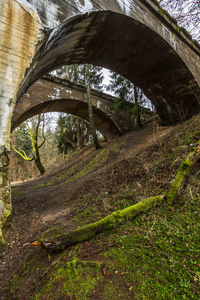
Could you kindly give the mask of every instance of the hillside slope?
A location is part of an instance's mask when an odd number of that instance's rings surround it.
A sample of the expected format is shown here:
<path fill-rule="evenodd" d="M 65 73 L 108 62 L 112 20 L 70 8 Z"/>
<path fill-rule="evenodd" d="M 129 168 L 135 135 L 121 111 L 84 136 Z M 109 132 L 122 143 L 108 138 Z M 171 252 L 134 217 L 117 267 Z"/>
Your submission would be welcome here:
<path fill-rule="evenodd" d="M 9 244 L 9 250 L 1 257 L 3 263 L 0 268 L 0 284 L 2 299 L 146 299 L 199 299 L 200 271 L 199 251 L 200 247 L 199 231 L 200 227 L 199 216 L 200 211 L 199 206 L 199 165 L 194 169 L 184 190 L 172 209 L 165 206 L 157 208 L 111 230 L 100 234 L 90 241 L 71 247 L 60 253 L 52 253 L 40 248 L 34 248 L 29 246 L 30 241 L 37 240 L 42 237 L 48 239 L 61 233 L 67 232 L 100 219 L 116 210 L 125 208 L 147 197 L 152 196 L 168 191 L 182 160 L 190 150 L 192 146 L 200 137 L 200 116 L 196 116 L 187 122 L 176 127 L 162 128 L 153 123 L 147 123 L 142 129 L 129 133 L 113 142 L 104 144 L 104 148 L 95 152 L 91 146 L 83 150 L 64 165 L 36 180 L 14 186 L 12 190 L 13 198 L 13 221 L 10 229 L 6 233 Z"/>

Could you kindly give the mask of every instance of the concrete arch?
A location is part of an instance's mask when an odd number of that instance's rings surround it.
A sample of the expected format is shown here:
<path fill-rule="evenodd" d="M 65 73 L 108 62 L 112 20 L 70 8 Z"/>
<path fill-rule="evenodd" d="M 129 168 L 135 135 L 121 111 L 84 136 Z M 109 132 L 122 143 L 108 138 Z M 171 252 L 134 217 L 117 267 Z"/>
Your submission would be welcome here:
<path fill-rule="evenodd" d="M 37 105 L 28 110 L 22 115 L 20 117 L 14 125 L 13 124 L 12 131 L 23 122 L 29 118 L 36 115 L 41 113 L 52 112 L 62 112 L 67 113 L 78 116 L 89 122 L 88 113 L 88 107 L 86 103 L 78 100 L 66 99 L 56 99 L 53 101 L 47 101 Z M 122 133 L 120 129 L 114 121 L 107 115 L 101 110 L 94 106 L 93 107 L 94 116 L 95 124 L 97 129 L 107 140 L 111 140 L 116 137 L 122 135 Z"/>
<path fill-rule="evenodd" d="M 103 66 L 117 72 L 130 80 L 142 89 L 145 94 L 154 104 L 161 118 L 163 124 L 170 124 L 178 122 L 188 118 L 199 111 L 199 86 L 191 71 L 192 67 L 187 66 L 184 60 L 187 60 L 187 53 L 183 53 L 181 57 L 177 47 L 177 40 L 170 37 L 164 31 L 163 36 L 138 20 L 125 15 L 110 11 L 96 11 L 89 14 L 77 15 L 68 19 L 51 32 L 44 46 L 36 65 L 34 63 L 34 69 L 30 69 L 25 80 L 20 89 L 19 96 L 36 80 L 46 73 L 64 64 L 85 63 L 90 63 Z"/>
<path fill-rule="evenodd" d="M 88 120 L 87 91 L 86 87 L 62 78 L 50 75 L 46 75 L 33 84 L 18 102 L 14 110 L 11 122 L 11 130 L 15 129 L 19 124 L 32 116 L 45 112 L 53 112 L 53 111 L 69 113 L 76 115 Z M 94 119 L 96 127 L 108 141 L 120 135 L 135 127 L 135 123 L 131 117 L 132 116 L 131 109 L 134 105 L 128 101 L 121 110 L 115 110 L 114 106 L 115 102 L 115 97 L 105 93 L 92 89 L 91 90 L 91 99 L 93 107 Z M 145 108 L 141 108 L 144 120 L 148 119 L 151 115 L 151 112 Z"/>

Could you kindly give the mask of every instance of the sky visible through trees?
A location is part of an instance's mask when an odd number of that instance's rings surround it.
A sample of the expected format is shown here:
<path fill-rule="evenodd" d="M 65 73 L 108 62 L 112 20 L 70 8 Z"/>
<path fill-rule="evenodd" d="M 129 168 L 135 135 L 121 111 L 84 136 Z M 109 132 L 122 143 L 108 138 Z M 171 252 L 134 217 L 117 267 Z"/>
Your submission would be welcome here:
<path fill-rule="evenodd" d="M 199 28 L 200 24 L 200 1 L 198 0 L 160 0 L 160 5 L 166 10 L 176 19 L 179 25 L 180 26 L 184 27 L 192 36 L 192 37 L 198 41 L 200 41 L 200 32 Z"/>

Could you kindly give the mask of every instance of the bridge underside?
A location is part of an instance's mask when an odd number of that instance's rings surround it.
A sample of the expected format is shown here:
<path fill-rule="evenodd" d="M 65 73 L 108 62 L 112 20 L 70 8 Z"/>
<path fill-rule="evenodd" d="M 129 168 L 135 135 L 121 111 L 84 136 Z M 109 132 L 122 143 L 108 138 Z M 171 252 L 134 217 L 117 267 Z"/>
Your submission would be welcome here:
<path fill-rule="evenodd" d="M 33 84 L 18 102 L 14 110 L 11 123 L 11 130 L 14 130 L 16 127 L 29 118 L 37 114 L 48 112 L 62 112 L 76 115 L 88 121 L 89 121 L 88 110 L 87 89 L 83 86 L 55 76 L 50 75 L 46 75 Z M 110 140 L 122 134 L 135 127 L 135 123 L 132 117 L 131 109 L 135 106 L 132 103 L 126 102 L 121 110 L 115 110 L 114 105 L 115 101 L 119 99 L 105 93 L 92 89 L 91 90 L 91 99 L 93 108 L 95 125 L 98 131 L 108 140 Z M 145 108 L 141 108 L 143 120 L 148 120 L 151 116 L 151 112 Z"/>
<path fill-rule="evenodd" d="M 29 71 L 26 79 L 20 89 L 19 96 L 35 81 L 43 75 L 52 70 L 60 67 L 64 64 L 86 63 L 90 63 L 108 68 L 122 75 L 127 78 L 139 87 L 152 102 L 155 106 L 161 119 L 163 124 L 173 124 L 188 118 L 195 114 L 199 111 L 199 86 L 186 65 L 173 48 L 158 34 L 143 24 L 131 18 L 108 11 L 102 11 L 74 17 L 66 21 L 51 33 L 50 37 L 39 57 L 34 58 L 38 60 L 35 68 Z"/>
<path fill-rule="evenodd" d="M 13 130 L 20 124 L 29 118 L 43 112 L 60 112 L 67 113 L 78 116 L 89 122 L 88 111 L 88 107 L 87 103 L 77 100 L 65 99 L 58 99 L 53 101 L 47 101 L 38 105 L 34 106 L 34 107 L 27 111 L 22 115 L 20 117 L 11 129 Z M 107 140 L 111 140 L 116 137 L 122 135 L 120 129 L 103 111 L 93 106 L 94 119 L 96 128 Z"/>

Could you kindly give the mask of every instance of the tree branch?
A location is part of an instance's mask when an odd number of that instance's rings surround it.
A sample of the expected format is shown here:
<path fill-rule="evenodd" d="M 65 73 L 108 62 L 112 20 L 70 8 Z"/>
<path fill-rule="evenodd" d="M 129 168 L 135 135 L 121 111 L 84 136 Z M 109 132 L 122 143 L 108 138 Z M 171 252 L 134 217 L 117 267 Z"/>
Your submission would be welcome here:
<path fill-rule="evenodd" d="M 167 195 L 167 204 L 171 206 L 177 198 L 179 196 L 180 192 L 184 185 L 192 169 L 192 168 L 200 158 L 200 141 L 198 141 L 197 144 L 197 146 L 193 148 L 193 149 L 186 157 L 182 162 L 180 167 L 174 180 L 170 190 L 168 194 Z"/>
<path fill-rule="evenodd" d="M 31 158 L 29 158 L 26 154 L 24 150 L 20 149 L 22 152 L 22 153 L 16 149 L 14 145 L 12 140 L 10 139 L 12 146 L 13 150 L 23 158 L 24 160 L 29 161 L 33 161 L 34 160 L 34 156 Z"/>

